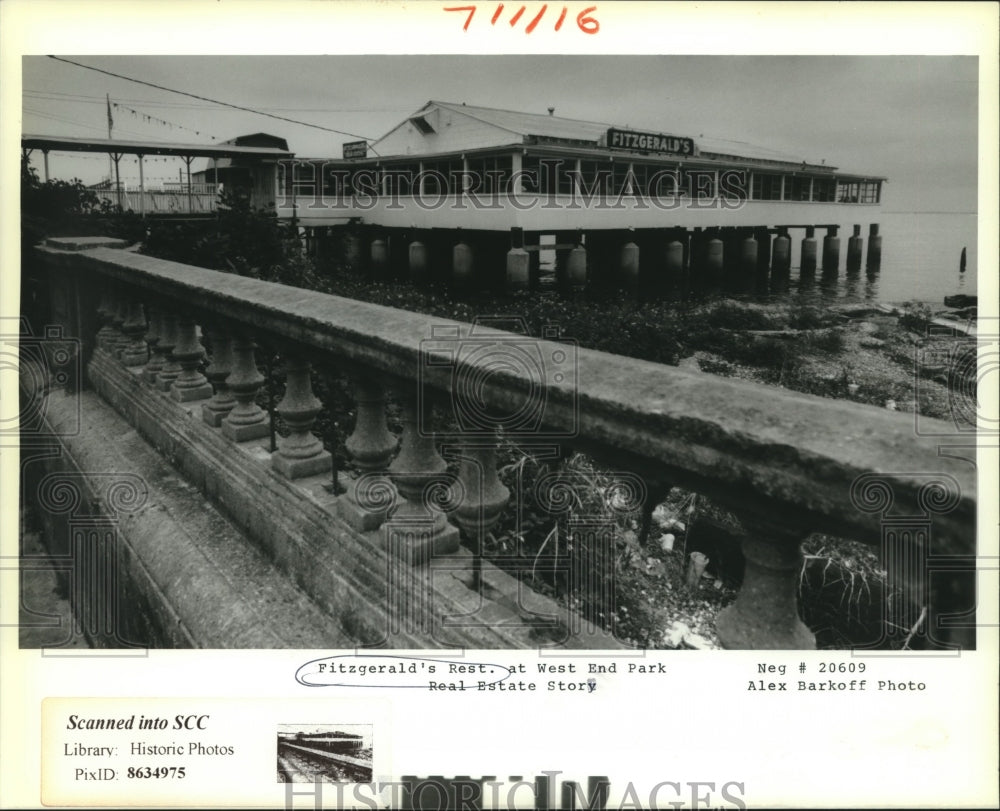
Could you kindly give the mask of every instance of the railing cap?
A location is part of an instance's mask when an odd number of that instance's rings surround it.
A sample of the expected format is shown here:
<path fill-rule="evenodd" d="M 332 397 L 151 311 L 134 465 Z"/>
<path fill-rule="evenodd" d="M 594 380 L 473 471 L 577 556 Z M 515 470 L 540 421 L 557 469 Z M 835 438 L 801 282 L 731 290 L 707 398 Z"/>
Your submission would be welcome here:
<path fill-rule="evenodd" d="M 110 248 L 126 248 L 128 244 L 127 240 L 98 236 L 88 237 L 51 237 L 46 239 L 44 243 L 46 247 L 67 251 L 80 251 L 103 247 Z"/>
<path fill-rule="evenodd" d="M 974 454 L 940 453 L 941 437 L 955 437 L 956 427 L 937 420 L 920 421 L 930 434 L 917 432 L 914 416 L 841 400 L 833 400 L 586 349 L 578 349 L 572 375 L 545 385 L 545 422 L 574 447 L 595 451 L 613 464 L 647 463 L 736 509 L 778 516 L 789 526 L 863 534 L 858 540 L 876 541 L 885 511 L 870 511 L 853 489 L 855 481 L 875 475 L 890 485 L 897 515 L 921 513 L 928 479 L 940 479 L 956 491 L 957 503 L 936 521 L 952 549 L 974 549 L 976 474 Z M 454 365 L 428 364 L 428 341 L 436 328 L 448 328 L 460 342 L 470 339 L 473 325 L 159 259 L 139 254 L 98 248 L 81 254 L 82 262 L 110 278 L 135 285 L 154 297 L 163 296 L 185 307 L 192 306 L 245 325 L 252 331 L 307 345 L 361 368 L 406 380 L 422 379 L 445 394 L 455 386 Z M 479 394 L 508 413 L 523 400 L 527 377 L 474 355 L 460 365 L 482 384 Z M 531 343 L 544 358 L 565 345 L 478 326 L 478 337 Z"/>

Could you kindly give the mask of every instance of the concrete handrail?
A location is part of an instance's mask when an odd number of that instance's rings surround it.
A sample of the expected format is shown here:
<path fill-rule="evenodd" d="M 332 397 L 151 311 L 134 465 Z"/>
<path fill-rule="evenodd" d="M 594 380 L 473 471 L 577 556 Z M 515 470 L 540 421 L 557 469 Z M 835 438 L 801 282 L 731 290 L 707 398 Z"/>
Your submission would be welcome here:
<path fill-rule="evenodd" d="M 832 400 L 734 379 L 728 379 L 578 347 L 575 381 L 550 382 L 545 390 L 544 423 L 556 433 L 614 458 L 662 468 L 737 507 L 768 513 L 781 509 L 783 521 L 813 525 L 810 529 L 851 532 L 861 540 L 877 543 L 880 514 L 864 511 L 865 500 L 851 490 L 861 475 L 877 474 L 892 482 L 894 502 L 900 510 L 918 510 L 930 479 L 945 476 L 957 489 L 954 508 L 939 518 L 955 552 L 971 552 L 975 521 L 975 467 L 968 461 L 939 453 L 940 437 L 958 434 L 950 424 L 921 418 L 922 434 L 916 432 L 914 416 L 846 401 Z M 451 366 L 428 367 L 425 361 L 433 328 L 453 329 L 457 340 L 469 340 L 473 325 L 102 247 L 80 253 L 75 260 L 102 275 L 152 294 L 251 326 L 262 333 L 290 339 L 404 380 L 421 378 L 440 391 L 450 392 L 456 379 Z M 486 400 L 507 409 L 523 398 L 530 382 L 508 369 L 489 370 L 490 358 L 462 361 L 488 375 L 483 391 Z M 521 342 L 525 336 L 475 325 L 474 338 Z M 552 341 L 529 339 L 543 359 L 566 345 Z"/>
<path fill-rule="evenodd" d="M 566 341 L 542 339 L 186 265 L 107 247 L 107 241 L 53 240 L 39 249 L 51 261 L 113 281 L 131 297 L 161 301 L 196 318 L 226 320 L 252 335 L 273 339 L 311 356 L 329 354 L 341 362 L 402 383 L 420 384 L 455 403 L 469 384 L 478 402 L 492 413 L 512 415 L 530 397 L 537 398 L 537 435 L 583 449 L 613 464 L 707 494 L 734 511 L 753 540 L 744 544 L 748 565 L 742 593 L 727 621 L 720 617 L 719 631 L 725 645 L 744 647 L 809 647 L 811 636 L 794 614 L 800 540 L 817 530 L 879 544 L 887 522 L 897 516 L 922 516 L 934 522 L 934 554 L 975 555 L 976 473 L 974 458 L 940 450 L 941 438 L 959 434 L 949 423 L 920 418 L 918 431 L 914 416 L 850 402 L 825 399 L 749 382 L 718 377 L 577 347 Z M 529 353 L 537 362 L 537 374 L 515 363 L 499 362 L 495 347 Z M 432 446 L 414 444 L 403 456 L 434 453 Z"/>

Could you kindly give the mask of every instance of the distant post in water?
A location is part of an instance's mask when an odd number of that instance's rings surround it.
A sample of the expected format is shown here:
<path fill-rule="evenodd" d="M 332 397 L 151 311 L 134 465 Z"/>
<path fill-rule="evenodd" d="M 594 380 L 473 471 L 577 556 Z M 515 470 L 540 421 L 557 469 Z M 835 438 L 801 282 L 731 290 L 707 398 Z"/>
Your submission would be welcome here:
<path fill-rule="evenodd" d="M 866 265 L 869 271 L 876 271 L 880 269 L 881 255 L 881 244 L 882 238 L 879 232 L 879 225 L 874 223 L 870 225 Z"/>
<path fill-rule="evenodd" d="M 800 272 L 804 274 L 809 274 L 814 273 L 816 268 L 817 248 L 815 237 L 815 228 L 811 226 L 806 228 L 806 235 L 802 241 L 801 249 Z"/>
<path fill-rule="evenodd" d="M 853 225 L 853 235 L 848 239 L 847 264 L 847 270 L 850 272 L 859 270 L 861 266 L 863 245 L 863 239 L 860 234 L 861 229 L 861 225 Z"/>

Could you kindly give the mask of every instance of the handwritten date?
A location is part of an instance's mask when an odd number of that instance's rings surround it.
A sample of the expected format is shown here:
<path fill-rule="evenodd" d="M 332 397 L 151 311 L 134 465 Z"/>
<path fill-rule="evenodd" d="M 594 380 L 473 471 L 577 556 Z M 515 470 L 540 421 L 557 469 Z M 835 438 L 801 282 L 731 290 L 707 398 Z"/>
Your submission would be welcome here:
<path fill-rule="evenodd" d="M 590 14 L 598 9 L 595 5 L 582 10 L 576 17 L 576 25 L 581 32 L 590 35 L 596 34 L 600 29 L 600 23 Z M 479 6 L 473 5 L 454 7 L 443 7 L 445 12 L 466 12 L 467 16 L 462 30 L 467 31 L 475 16 Z M 531 34 L 541 22 L 548 9 L 548 4 L 544 4 L 530 20 L 525 27 L 525 34 Z M 527 6 L 521 5 L 509 19 L 510 28 L 516 26 L 527 10 Z M 490 24 L 495 26 L 500 20 L 504 10 L 504 3 L 499 3 L 490 19 Z M 567 16 L 568 10 L 564 5 L 554 25 L 554 31 L 560 31 Z"/>

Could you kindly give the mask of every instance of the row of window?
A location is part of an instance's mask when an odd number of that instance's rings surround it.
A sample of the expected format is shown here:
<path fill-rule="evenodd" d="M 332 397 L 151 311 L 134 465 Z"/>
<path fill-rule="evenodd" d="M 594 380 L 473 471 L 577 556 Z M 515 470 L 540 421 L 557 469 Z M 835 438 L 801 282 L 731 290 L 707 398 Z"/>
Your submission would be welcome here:
<path fill-rule="evenodd" d="M 459 158 L 425 161 L 421 164 L 355 167 L 297 162 L 294 171 L 295 195 L 313 198 L 321 185 L 323 196 L 406 196 L 439 197 L 466 193 L 489 197 L 510 192 L 516 178 L 519 191 L 544 195 L 574 195 L 589 199 L 641 196 L 651 197 L 686 196 L 697 199 L 713 199 L 718 196 L 734 199 L 859 203 L 880 203 L 881 180 L 851 181 L 832 178 L 738 170 L 685 169 L 637 163 L 578 161 L 527 155 L 523 158 L 521 172 L 515 177 L 511 156 L 474 157 L 464 162 Z M 288 188 L 283 170 L 279 177 L 282 189 Z"/>
<path fill-rule="evenodd" d="M 750 200 L 773 200 L 827 202 L 858 203 L 875 204 L 880 202 L 881 184 L 880 180 L 849 181 L 837 179 L 755 172 L 752 177 Z"/>

